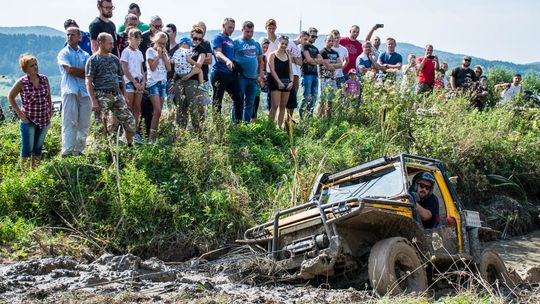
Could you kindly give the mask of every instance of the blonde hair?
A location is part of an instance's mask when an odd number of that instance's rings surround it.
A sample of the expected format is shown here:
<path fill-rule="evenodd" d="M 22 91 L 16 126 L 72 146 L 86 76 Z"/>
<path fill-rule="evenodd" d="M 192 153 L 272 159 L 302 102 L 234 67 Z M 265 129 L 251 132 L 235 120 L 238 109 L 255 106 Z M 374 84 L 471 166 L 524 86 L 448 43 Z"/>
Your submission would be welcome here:
<path fill-rule="evenodd" d="M 24 73 L 27 73 L 28 71 L 27 67 L 30 62 L 35 61 L 37 64 L 37 58 L 34 56 L 28 53 L 23 53 L 19 58 L 19 65 Z"/>
<path fill-rule="evenodd" d="M 168 40 L 168 35 L 163 32 L 159 32 L 155 34 L 152 39 L 152 44 L 156 44 L 159 40 L 163 39 L 167 40 L 165 42 L 169 41 Z"/>

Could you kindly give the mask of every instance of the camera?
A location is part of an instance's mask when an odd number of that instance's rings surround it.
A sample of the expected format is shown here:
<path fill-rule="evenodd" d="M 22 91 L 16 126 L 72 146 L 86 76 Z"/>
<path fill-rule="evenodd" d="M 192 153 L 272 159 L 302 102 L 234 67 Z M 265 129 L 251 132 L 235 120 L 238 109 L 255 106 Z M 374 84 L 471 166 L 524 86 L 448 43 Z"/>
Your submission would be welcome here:
<path fill-rule="evenodd" d="M 379 28 L 384 28 L 384 24 L 377 24 L 375 25 Z"/>

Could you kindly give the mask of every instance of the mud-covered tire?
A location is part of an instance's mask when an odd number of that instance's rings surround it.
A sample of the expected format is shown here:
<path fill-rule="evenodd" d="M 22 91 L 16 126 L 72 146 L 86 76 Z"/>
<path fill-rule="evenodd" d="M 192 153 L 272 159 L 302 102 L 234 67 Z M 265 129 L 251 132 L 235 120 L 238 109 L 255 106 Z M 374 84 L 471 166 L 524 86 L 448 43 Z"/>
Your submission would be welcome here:
<path fill-rule="evenodd" d="M 503 261 L 497 253 L 496 251 L 489 249 L 485 249 L 482 253 L 478 269 L 481 278 L 485 280 L 489 285 L 493 285 L 497 283 L 505 286 L 511 289 L 515 287 L 516 283 L 512 279 Z"/>
<path fill-rule="evenodd" d="M 402 293 L 423 292 L 426 290 L 428 285 L 426 272 L 419 258 L 415 249 L 409 244 L 405 238 L 399 237 L 394 237 L 379 241 L 372 247 L 368 264 L 368 272 L 369 278 L 372 288 L 381 295 L 388 294 L 394 295 Z"/>

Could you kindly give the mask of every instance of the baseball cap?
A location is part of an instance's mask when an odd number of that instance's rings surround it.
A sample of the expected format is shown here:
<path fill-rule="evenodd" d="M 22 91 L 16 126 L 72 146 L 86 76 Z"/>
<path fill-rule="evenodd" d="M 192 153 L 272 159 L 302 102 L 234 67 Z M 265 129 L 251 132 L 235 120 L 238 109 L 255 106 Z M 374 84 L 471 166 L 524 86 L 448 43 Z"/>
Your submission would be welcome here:
<path fill-rule="evenodd" d="M 262 45 L 266 44 L 270 44 L 270 43 L 269 39 L 265 38 L 263 38 L 262 43 Z"/>
<path fill-rule="evenodd" d="M 185 37 L 182 37 L 179 41 L 180 46 L 181 44 L 185 43 L 192 47 L 194 46 L 193 42 L 191 40 L 188 36 L 183 36 Z"/>
<path fill-rule="evenodd" d="M 357 73 L 356 69 L 355 68 L 351 68 L 348 72 L 348 74 L 352 74 L 356 75 Z"/>

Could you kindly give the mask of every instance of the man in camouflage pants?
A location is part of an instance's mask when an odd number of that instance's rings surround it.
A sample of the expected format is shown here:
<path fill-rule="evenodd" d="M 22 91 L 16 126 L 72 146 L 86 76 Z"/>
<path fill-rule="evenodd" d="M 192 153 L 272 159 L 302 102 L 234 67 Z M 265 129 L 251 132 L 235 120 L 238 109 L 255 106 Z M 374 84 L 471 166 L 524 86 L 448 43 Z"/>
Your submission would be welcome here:
<path fill-rule="evenodd" d="M 125 92 L 121 92 L 126 88 L 123 82 L 123 71 L 121 67 L 119 59 L 115 55 L 111 54 L 113 47 L 113 39 L 111 35 L 107 33 L 99 33 L 97 40 L 99 49 L 87 62 L 85 69 L 86 81 L 86 85 L 92 104 L 92 110 L 101 115 L 105 115 L 110 110 L 125 130 L 128 146 L 132 146 L 132 139 L 135 132 L 135 120 L 124 98 Z M 122 85 L 120 88 L 120 81 Z"/>

